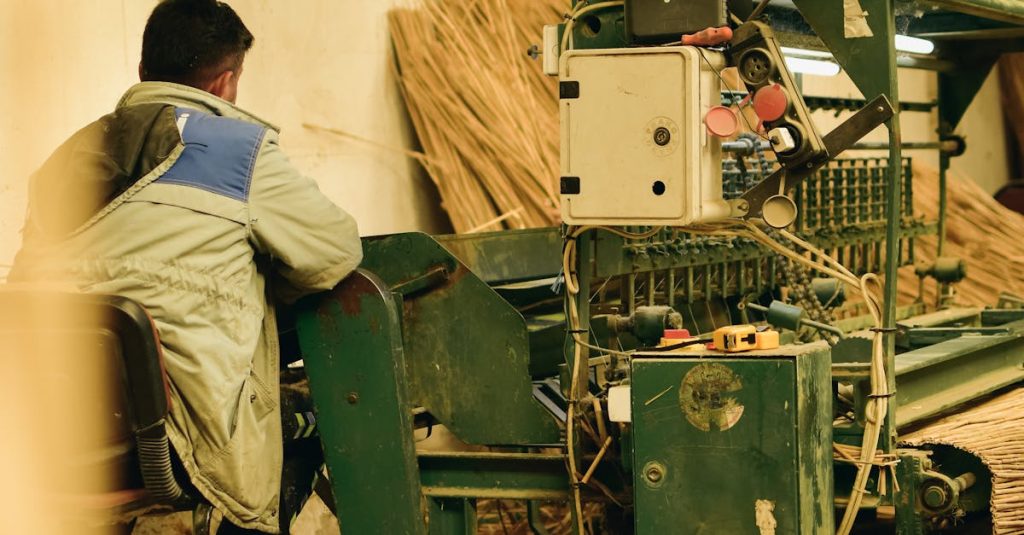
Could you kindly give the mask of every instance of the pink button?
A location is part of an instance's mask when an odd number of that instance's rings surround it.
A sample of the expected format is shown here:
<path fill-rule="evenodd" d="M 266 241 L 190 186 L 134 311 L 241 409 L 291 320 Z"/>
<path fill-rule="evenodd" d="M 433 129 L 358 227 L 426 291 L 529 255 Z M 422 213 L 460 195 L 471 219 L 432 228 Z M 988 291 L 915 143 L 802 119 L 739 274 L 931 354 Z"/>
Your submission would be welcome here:
<path fill-rule="evenodd" d="M 772 122 L 782 117 L 786 112 L 789 106 L 788 98 L 784 89 L 778 84 L 773 84 L 762 88 L 755 93 L 753 100 L 753 104 L 756 115 L 764 122 Z"/>
<path fill-rule="evenodd" d="M 709 132 L 715 136 L 724 138 L 732 136 L 738 131 L 739 125 L 739 120 L 735 112 L 730 108 L 723 106 L 717 106 L 710 109 L 707 113 L 704 120 L 706 126 Z"/>

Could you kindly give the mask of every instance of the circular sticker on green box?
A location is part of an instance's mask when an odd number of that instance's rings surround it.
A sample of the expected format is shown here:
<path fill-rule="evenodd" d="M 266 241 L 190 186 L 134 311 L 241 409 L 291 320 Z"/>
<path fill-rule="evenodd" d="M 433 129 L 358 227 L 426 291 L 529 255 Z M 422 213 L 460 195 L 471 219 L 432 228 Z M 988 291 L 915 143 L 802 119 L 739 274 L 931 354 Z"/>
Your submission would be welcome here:
<path fill-rule="evenodd" d="M 739 377 L 727 366 L 715 362 L 695 365 L 684 377 L 679 391 L 681 408 L 688 421 L 696 428 L 706 432 L 716 431 L 725 431 L 736 425 L 743 415 L 744 407 L 735 397 L 735 393 L 742 389 L 742 383 Z"/>

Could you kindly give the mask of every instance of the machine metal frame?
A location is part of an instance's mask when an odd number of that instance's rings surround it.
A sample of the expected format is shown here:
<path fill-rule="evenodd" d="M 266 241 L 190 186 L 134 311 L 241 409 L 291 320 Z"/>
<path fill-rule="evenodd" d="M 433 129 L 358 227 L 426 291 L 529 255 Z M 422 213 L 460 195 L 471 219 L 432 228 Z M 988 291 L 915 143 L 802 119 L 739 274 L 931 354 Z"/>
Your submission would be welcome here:
<path fill-rule="evenodd" d="M 537 520 L 537 502 L 568 499 L 572 490 L 559 428 L 557 387 L 543 379 L 558 375 L 566 347 L 564 319 L 550 309 L 558 294 L 530 281 L 558 280 L 562 236 L 556 229 L 433 238 L 417 233 L 367 239 L 364 268 L 328 294 L 308 299 L 299 306 L 298 325 L 341 526 L 348 533 L 475 534 L 477 498 L 528 500 L 535 533 L 545 533 Z M 884 267 L 885 366 L 895 406 L 887 415 L 880 448 L 902 460 L 896 475 L 902 483 L 868 506 L 894 505 L 898 534 L 922 534 L 930 521 L 920 505 L 925 483 L 938 476 L 925 455 L 897 448 L 898 432 L 960 404 L 1024 380 L 1019 347 L 1024 339 L 1024 314 L 1017 311 L 947 310 L 921 317 L 919 307 L 897 308 L 897 269 L 911 260 L 915 236 L 937 230 L 941 256 L 945 231 L 946 179 L 950 154 L 940 155 L 940 221 L 907 221 L 909 188 L 885 187 L 883 220 L 865 228 L 808 236 L 820 244 Z M 792 31 L 792 38 L 828 49 L 867 98 L 882 96 L 903 111 L 927 111 L 931 105 L 900 103 L 896 67 L 909 64 L 939 69 L 940 148 L 944 147 L 1001 52 L 1024 49 L 1024 7 L 1008 0 L 934 0 L 927 2 L 860 0 L 873 36 L 852 40 L 844 36 L 842 0 L 793 0 L 801 18 L 781 7 L 768 8 L 780 32 Z M 727 308 L 729 298 L 767 289 L 776 276 L 772 262 L 752 244 L 687 241 L 666 234 L 642 243 L 602 234 L 579 237 L 580 328 L 601 338 L 607 327 L 590 321 L 609 312 L 590 303 L 613 280 L 621 295 L 616 312 L 631 313 L 640 285 L 645 285 L 653 305 L 657 273 L 665 273 L 668 305 L 702 296 L 711 318 L 724 312 L 712 310 L 709 299 L 716 290 Z M 911 23 L 908 31 L 933 38 L 977 39 L 969 56 L 940 41 L 937 61 L 898 55 L 894 47 L 897 17 L 926 5 L 944 8 Z M 441 423 L 466 442 L 496 447 L 490 452 L 417 453 L 412 428 Z M 886 122 L 889 137 L 886 183 L 902 184 L 907 178 L 898 113 Z M 605 462 L 596 468 L 603 492 L 583 488 L 587 499 L 615 503 L 629 485 L 621 471 Z M 864 403 L 865 364 L 843 360 L 843 348 L 833 350 L 832 381 L 852 383 L 857 405 Z M 592 35 L 577 27 L 577 47 L 618 47 L 624 38 L 615 32 Z M 857 443 L 861 427 L 856 420 L 834 430 L 836 442 Z M 603 27 L 621 27 L 622 12 L 598 12 Z M 960 362 L 969 360 L 977 374 L 966 384 L 957 376 Z M 848 109 L 859 103 L 834 100 L 818 104 Z M 849 331 L 861 328 L 853 317 L 842 322 Z M 813 227 L 812 211 L 799 224 Z M 627 464 L 628 446 L 621 447 L 622 465 Z M 837 490 L 847 475 L 836 472 Z"/>

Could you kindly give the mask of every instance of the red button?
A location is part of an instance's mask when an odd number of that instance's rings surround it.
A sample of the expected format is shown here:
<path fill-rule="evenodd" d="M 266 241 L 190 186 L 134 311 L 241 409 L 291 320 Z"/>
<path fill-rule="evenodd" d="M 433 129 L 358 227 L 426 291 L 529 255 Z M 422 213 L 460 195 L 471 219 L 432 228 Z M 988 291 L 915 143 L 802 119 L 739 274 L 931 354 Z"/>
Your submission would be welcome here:
<path fill-rule="evenodd" d="M 774 121 L 782 117 L 786 112 L 789 106 L 788 98 L 784 89 L 778 84 L 774 84 L 762 88 L 755 93 L 753 100 L 753 104 L 756 115 L 763 121 L 770 122 Z"/>
<path fill-rule="evenodd" d="M 715 106 L 709 110 L 704 119 L 705 124 L 708 130 L 712 135 L 725 138 L 734 135 L 737 131 L 739 127 L 739 120 L 735 112 L 730 108 L 723 106 Z"/>
<path fill-rule="evenodd" d="M 690 332 L 686 329 L 666 329 L 664 333 L 664 338 L 668 339 L 679 340 L 691 338 Z"/>

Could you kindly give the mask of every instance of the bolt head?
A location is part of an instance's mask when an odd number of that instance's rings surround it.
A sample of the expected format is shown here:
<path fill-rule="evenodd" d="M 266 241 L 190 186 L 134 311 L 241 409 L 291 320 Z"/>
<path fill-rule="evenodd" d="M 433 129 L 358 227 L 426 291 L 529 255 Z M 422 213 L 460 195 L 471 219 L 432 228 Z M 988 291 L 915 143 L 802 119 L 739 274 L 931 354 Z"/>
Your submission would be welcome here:
<path fill-rule="evenodd" d="M 945 506 L 948 500 L 948 496 L 945 490 L 938 486 L 930 486 L 925 489 L 922 497 L 925 504 L 930 508 L 937 509 Z"/>
<path fill-rule="evenodd" d="M 645 476 L 648 480 L 653 483 L 657 483 L 662 480 L 664 475 L 661 469 L 656 466 L 652 466 L 646 471 Z"/>
<path fill-rule="evenodd" d="M 348 403 L 353 405 L 358 403 L 359 399 L 359 397 L 358 393 L 354 392 L 350 392 L 346 397 L 346 399 Z"/>
<path fill-rule="evenodd" d="M 671 140 L 671 132 L 667 128 L 663 127 L 659 127 L 654 133 L 654 142 L 659 146 L 664 146 L 668 144 Z"/>

